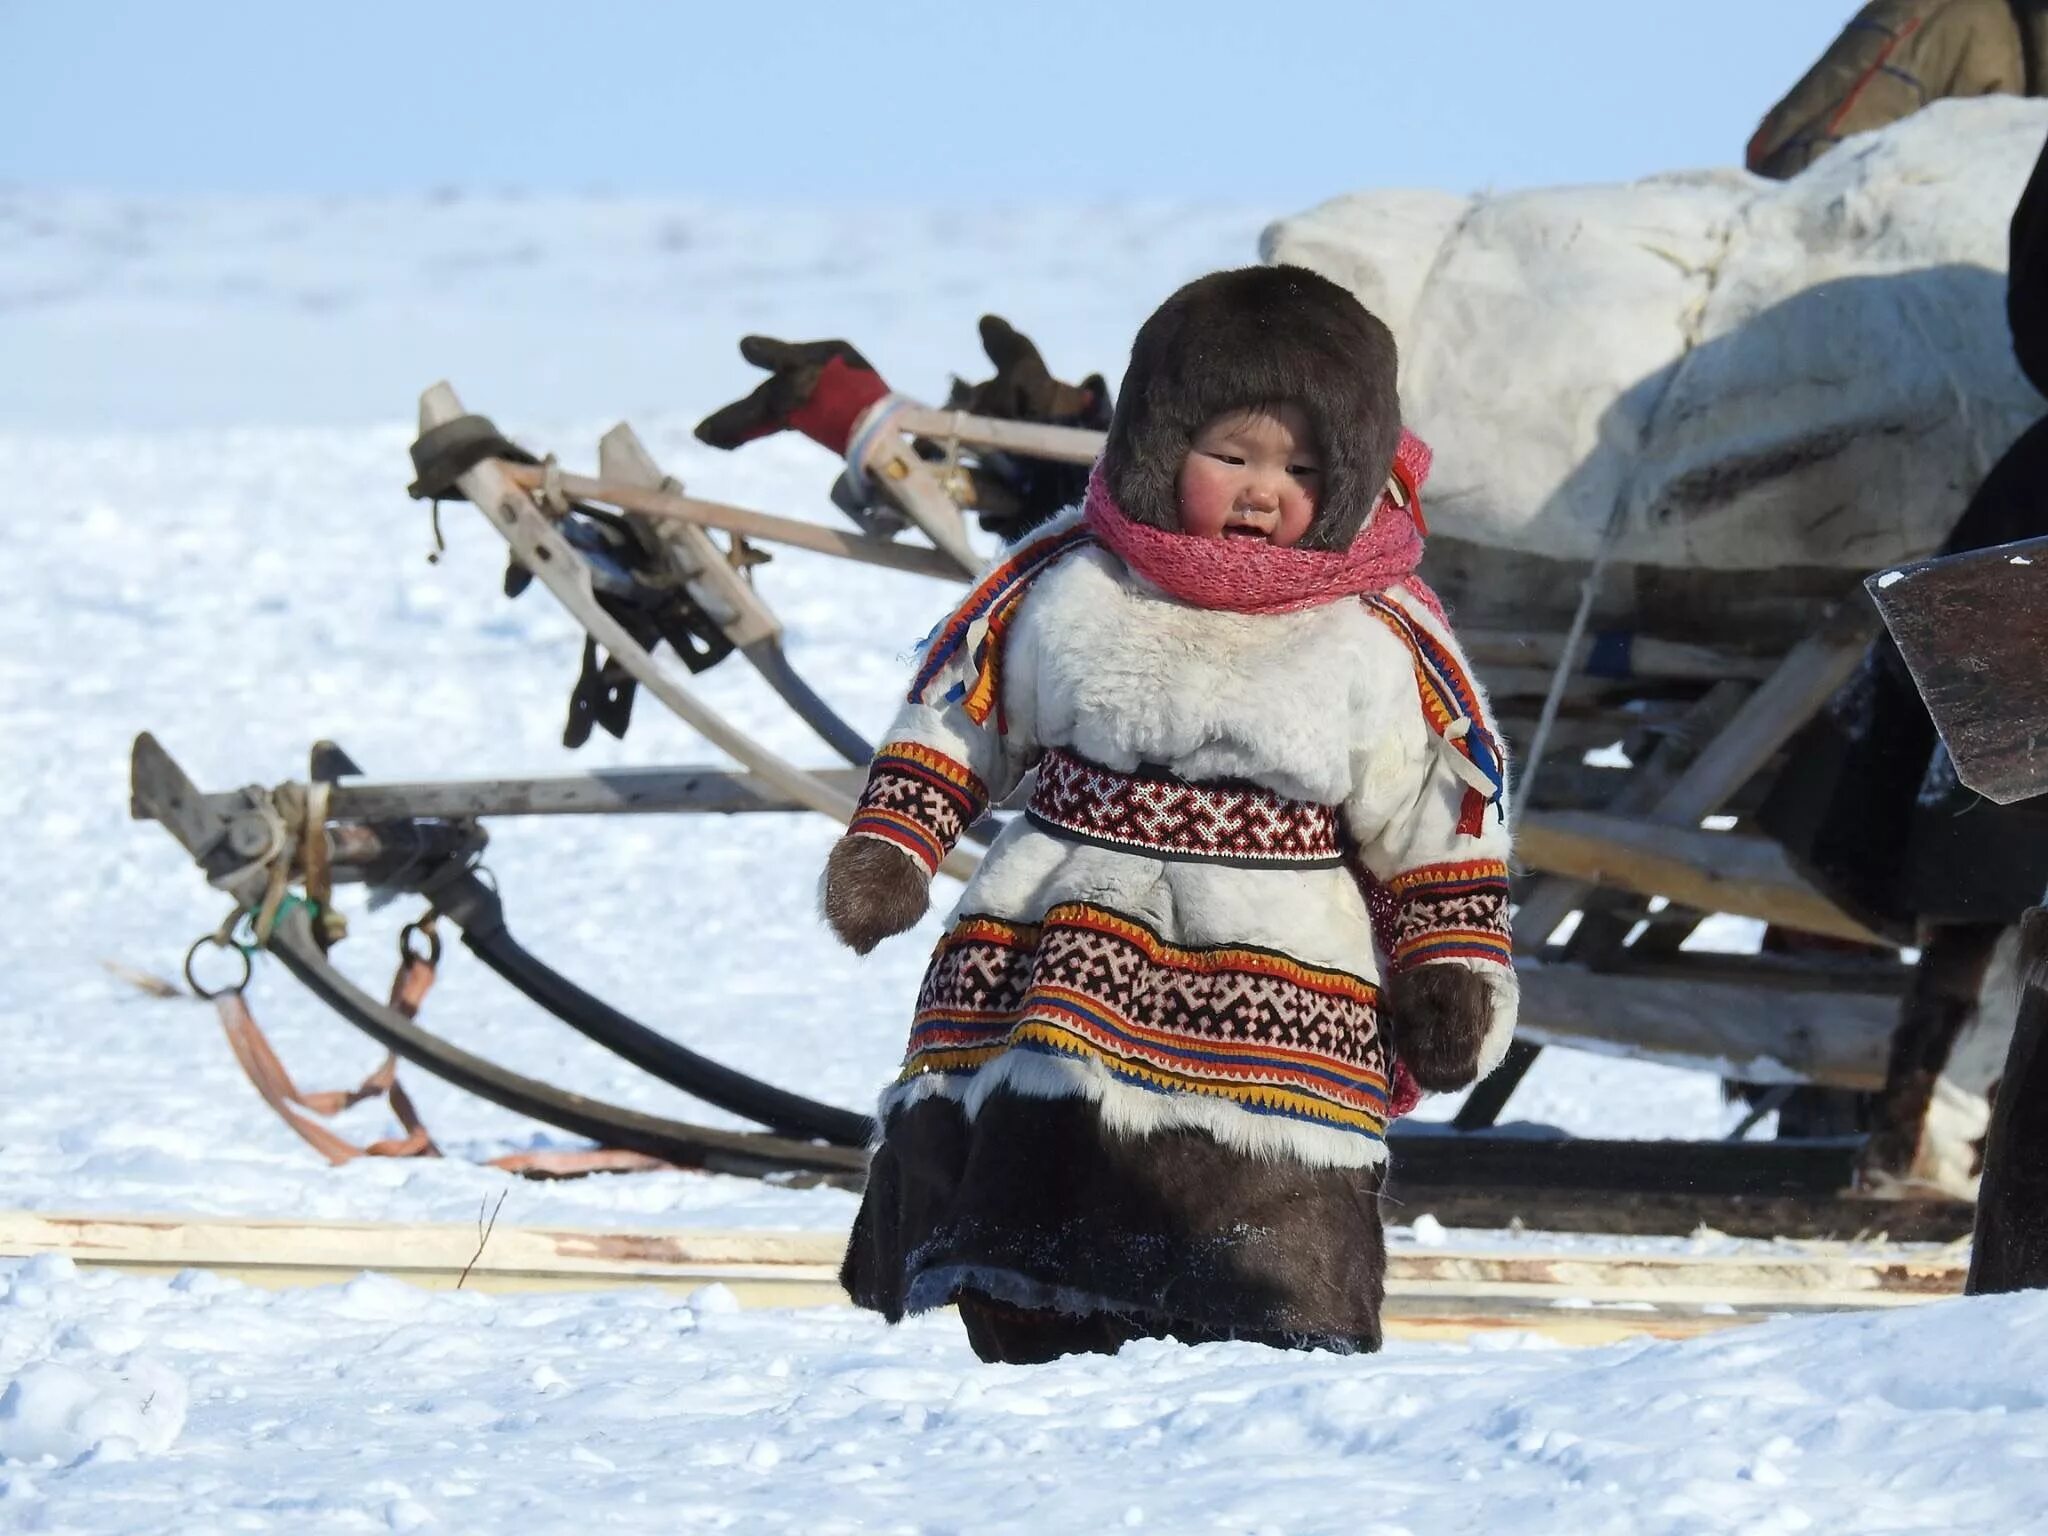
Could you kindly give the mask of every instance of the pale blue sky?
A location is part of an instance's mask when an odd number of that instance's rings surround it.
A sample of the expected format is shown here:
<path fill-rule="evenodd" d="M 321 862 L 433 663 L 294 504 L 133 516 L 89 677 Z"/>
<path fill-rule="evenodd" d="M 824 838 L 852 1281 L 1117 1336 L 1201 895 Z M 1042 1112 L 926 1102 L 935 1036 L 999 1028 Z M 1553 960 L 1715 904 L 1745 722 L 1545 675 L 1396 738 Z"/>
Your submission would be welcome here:
<path fill-rule="evenodd" d="M 1687 166 L 1736 163 L 1753 125 L 1855 10 L 1846 0 L 1547 0 L 1390 0 L 1149 3 L 731 0 L 710 4 L 270 0 L 0 0 L 0 183 L 138 192 L 385 192 L 449 186 L 689 195 L 767 203 L 867 201 L 953 205 L 1158 197 L 1287 206 L 1366 186 L 1497 187 L 1615 179 Z"/>

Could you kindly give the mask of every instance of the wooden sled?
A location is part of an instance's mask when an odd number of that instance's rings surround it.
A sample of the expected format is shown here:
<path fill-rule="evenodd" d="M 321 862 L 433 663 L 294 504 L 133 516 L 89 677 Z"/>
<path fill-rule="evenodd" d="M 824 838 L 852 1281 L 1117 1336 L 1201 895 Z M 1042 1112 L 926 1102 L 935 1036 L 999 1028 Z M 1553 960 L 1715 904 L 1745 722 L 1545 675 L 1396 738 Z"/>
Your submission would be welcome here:
<path fill-rule="evenodd" d="M 1811 633 L 1780 655 L 1636 632 L 1621 653 L 1602 639 L 1481 627 L 1461 631 L 1512 744 L 1525 745 L 1551 692 L 1559 693 L 1549 755 L 1517 827 L 1524 1036 L 1532 1043 L 1571 1045 L 1695 1066 L 1752 1080 L 1867 1090 L 1880 1086 L 1903 968 L 1893 962 L 1843 962 L 1692 954 L 1677 944 L 1703 916 L 1723 912 L 1844 940 L 1884 942 L 1802 880 L 1773 841 L 1735 831 L 1704 831 L 1704 819 L 1754 800 L 1785 744 L 1857 665 L 1876 621 L 1852 590 L 1841 604 L 1806 603 Z M 602 449 L 596 478 L 521 465 L 480 465 L 478 490 L 500 508 L 493 522 L 518 552 L 542 547 L 545 491 L 645 519 L 680 539 L 704 539 L 710 529 L 962 582 L 972 574 L 945 552 L 696 500 L 663 485 L 650 461 L 621 473 Z M 479 784 L 462 791 L 476 814 L 515 814 L 545 798 L 553 810 L 665 810 L 817 809 L 842 818 L 857 780 L 790 769 L 760 772 L 744 751 L 733 751 L 744 772 L 665 770 L 628 781 Z M 963 455 L 989 450 L 1083 464 L 1100 452 L 1101 434 L 896 405 L 889 424 L 895 432 L 940 446 L 942 458 L 877 486 L 910 488 L 904 504 L 928 508 L 935 494 L 971 494 L 978 481 L 956 471 Z M 560 550 L 543 576 L 581 621 L 591 605 Z M 1590 768 L 1575 758 L 1615 741 L 1636 747 L 1626 769 Z M 461 409 L 444 385 L 422 397 L 422 426 Z M 656 694 L 694 726 L 709 712 L 672 685 Z M 1590 914 L 1565 943 L 1547 941 L 1574 911 Z M 967 874 L 972 857 L 959 851 L 945 872 Z M 398 785 L 383 791 L 390 806 L 409 802 Z M 1651 942 L 1624 942 L 1647 920 Z"/>
<path fill-rule="evenodd" d="M 146 736 L 136 744 L 135 813 L 161 821 L 244 910 L 257 911 L 310 880 L 356 878 L 415 893 L 455 921 L 492 967 L 571 1025 L 666 1080 L 763 1124 L 758 1138 L 634 1124 L 627 1112 L 564 1102 L 554 1091 L 463 1060 L 338 977 L 302 910 L 265 936 L 297 976 L 392 1051 L 492 1098 L 599 1141 L 705 1166 L 855 1177 L 866 1118 L 739 1078 L 622 1015 L 519 950 L 473 872 L 484 820 L 505 815 L 812 811 L 846 821 L 863 778 L 858 768 L 804 768 L 766 749 L 701 700 L 677 667 L 629 634 L 598 599 L 604 574 L 571 536 L 573 519 L 596 508 L 630 520 L 672 559 L 675 576 L 739 651 L 844 760 L 862 762 L 868 745 L 787 666 L 777 620 L 742 569 L 743 541 L 767 542 L 964 583 L 975 573 L 962 519 L 977 483 L 962 467 L 984 450 L 1086 463 L 1100 450 L 1100 434 L 920 409 L 892 399 L 886 431 L 856 437 L 865 485 L 899 515 L 858 520 L 855 532 L 693 498 L 667 477 L 625 425 L 600 442 L 595 476 L 487 457 L 460 473 L 459 491 L 619 668 L 731 759 L 729 764 L 418 785 L 332 778 L 207 796 Z M 1460 629 L 1512 744 L 1521 748 L 1548 713 L 1550 750 L 1517 826 L 1522 1044 L 1459 1117 L 1468 1130 L 1490 1124 L 1539 1047 L 1569 1046 L 1692 1067 L 1752 1082 L 1867 1090 L 1881 1086 L 1904 968 L 1892 957 L 1737 956 L 1684 951 L 1679 944 L 1705 915 L 1724 912 L 1831 937 L 1882 943 L 1797 876 L 1775 844 L 1738 829 L 1787 742 L 1858 663 L 1876 620 L 1848 603 L 1812 611 L 1807 635 L 1781 652 L 1639 631 L 1618 662 L 1608 639 L 1480 626 Z M 463 403 L 445 382 L 421 395 L 422 431 L 464 417 Z M 1613 769 L 1583 762 L 1589 749 L 1625 744 Z M 942 869 L 964 879 L 978 860 L 963 846 Z M 1408 1168 L 1423 1151 L 1424 1138 L 1404 1138 Z M 1704 827 L 1717 812 L 1734 816 L 1736 829 Z M 940 448 L 936 460 L 910 450 L 913 439 Z M 1846 1153 L 1827 1177 L 1846 1184 Z M 404 841 L 439 840 L 424 856 Z"/>

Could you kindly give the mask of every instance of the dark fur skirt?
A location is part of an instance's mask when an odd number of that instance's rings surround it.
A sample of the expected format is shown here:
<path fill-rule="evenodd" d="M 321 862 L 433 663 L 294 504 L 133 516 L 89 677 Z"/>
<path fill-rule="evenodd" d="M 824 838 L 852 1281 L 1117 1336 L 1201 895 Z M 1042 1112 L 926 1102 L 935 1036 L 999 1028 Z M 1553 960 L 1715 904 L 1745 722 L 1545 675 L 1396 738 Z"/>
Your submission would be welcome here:
<path fill-rule="evenodd" d="M 1105 1130 L 1091 1100 L 1036 1099 L 998 1090 L 970 1121 L 956 1102 L 933 1096 L 892 1114 L 875 1155 L 841 1277 L 854 1301 L 891 1319 L 959 1302 L 972 1342 L 984 1359 L 1039 1360 L 1075 1350 L 1112 1351 L 1129 1338 L 1242 1339 L 1280 1347 L 1377 1350 L 1387 1261 L 1377 1199 L 1384 1168 L 1331 1168 L 1247 1155 L 1190 1128 L 1128 1136 Z"/>

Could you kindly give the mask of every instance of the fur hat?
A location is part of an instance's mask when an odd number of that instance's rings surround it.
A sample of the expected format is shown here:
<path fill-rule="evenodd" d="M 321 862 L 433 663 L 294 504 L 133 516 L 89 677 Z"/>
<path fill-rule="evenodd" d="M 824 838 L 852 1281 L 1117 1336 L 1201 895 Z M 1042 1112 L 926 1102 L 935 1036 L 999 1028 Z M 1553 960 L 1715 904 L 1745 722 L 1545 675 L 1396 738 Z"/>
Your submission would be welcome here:
<path fill-rule="evenodd" d="M 1156 528 L 1178 529 L 1178 472 L 1195 437 L 1210 420 L 1225 412 L 1293 402 L 1307 415 L 1320 451 L 1324 475 L 1316 518 L 1299 544 L 1304 549 L 1345 550 L 1359 533 L 1387 482 L 1400 434 L 1396 344 L 1390 331 L 1345 289 L 1306 268 L 1284 265 L 1227 270 L 1196 279 L 1171 296 L 1140 327 L 1117 400 L 1101 464 L 1107 488 L 1127 517 Z"/>

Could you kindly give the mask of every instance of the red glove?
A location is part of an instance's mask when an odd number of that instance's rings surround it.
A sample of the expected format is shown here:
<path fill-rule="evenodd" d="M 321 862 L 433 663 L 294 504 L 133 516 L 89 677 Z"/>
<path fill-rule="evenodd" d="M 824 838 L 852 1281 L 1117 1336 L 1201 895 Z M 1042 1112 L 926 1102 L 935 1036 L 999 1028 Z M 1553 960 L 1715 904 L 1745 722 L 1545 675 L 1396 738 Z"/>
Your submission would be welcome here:
<path fill-rule="evenodd" d="M 747 336 L 740 343 L 741 356 L 771 373 L 751 394 L 716 411 L 697 425 L 696 437 L 714 447 L 729 449 L 792 427 L 836 453 L 844 454 L 859 418 L 890 390 L 886 383 L 851 345 L 839 339 L 795 344 L 763 336 Z"/>

